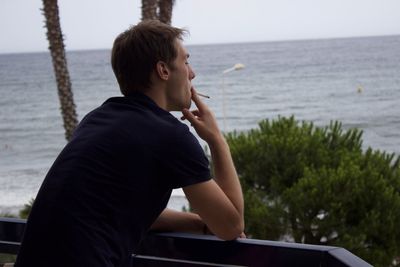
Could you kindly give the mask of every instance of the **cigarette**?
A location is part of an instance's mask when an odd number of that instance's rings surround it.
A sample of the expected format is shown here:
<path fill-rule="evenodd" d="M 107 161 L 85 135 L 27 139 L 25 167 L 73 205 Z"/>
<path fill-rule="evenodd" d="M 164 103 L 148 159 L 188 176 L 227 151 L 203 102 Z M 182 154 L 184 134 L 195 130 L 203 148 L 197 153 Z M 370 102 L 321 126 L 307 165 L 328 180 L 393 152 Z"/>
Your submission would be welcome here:
<path fill-rule="evenodd" d="M 210 98 L 210 96 L 204 94 L 198 93 L 196 94 L 198 95 L 205 98 Z"/>

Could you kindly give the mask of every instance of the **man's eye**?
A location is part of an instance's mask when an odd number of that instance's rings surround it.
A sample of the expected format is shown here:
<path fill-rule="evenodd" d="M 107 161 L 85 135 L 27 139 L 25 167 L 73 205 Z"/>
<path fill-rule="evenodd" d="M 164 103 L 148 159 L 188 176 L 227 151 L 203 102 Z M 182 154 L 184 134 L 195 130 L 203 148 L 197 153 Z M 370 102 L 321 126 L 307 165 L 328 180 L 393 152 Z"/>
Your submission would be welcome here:
<path fill-rule="evenodd" d="M 191 64 L 190 63 L 186 61 L 185 64 L 187 65 Z"/>

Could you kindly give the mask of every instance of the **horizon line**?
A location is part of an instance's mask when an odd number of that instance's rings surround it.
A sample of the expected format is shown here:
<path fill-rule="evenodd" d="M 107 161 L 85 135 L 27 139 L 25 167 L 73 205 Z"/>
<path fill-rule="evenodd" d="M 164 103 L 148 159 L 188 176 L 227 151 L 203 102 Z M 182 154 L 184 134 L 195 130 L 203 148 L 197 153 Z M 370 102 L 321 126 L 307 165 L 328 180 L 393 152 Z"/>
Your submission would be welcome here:
<path fill-rule="evenodd" d="M 187 47 L 196 46 L 203 46 L 226 45 L 242 44 L 259 43 L 267 43 L 286 42 L 290 42 L 313 41 L 326 40 L 349 39 L 353 39 L 372 38 L 387 37 L 391 37 L 400 36 L 400 34 L 384 34 L 380 35 L 371 35 L 349 36 L 332 37 L 306 38 L 302 38 L 267 40 L 238 41 L 231 41 L 210 43 L 206 42 L 202 43 L 192 43 L 186 44 Z M 26 54 L 45 53 L 49 52 L 48 48 L 47 50 L 37 50 L 15 51 L 0 51 L 0 55 Z M 111 50 L 111 46 L 110 48 L 75 48 L 69 49 L 65 48 L 65 52 L 81 52 L 90 51 L 107 50 Z"/>

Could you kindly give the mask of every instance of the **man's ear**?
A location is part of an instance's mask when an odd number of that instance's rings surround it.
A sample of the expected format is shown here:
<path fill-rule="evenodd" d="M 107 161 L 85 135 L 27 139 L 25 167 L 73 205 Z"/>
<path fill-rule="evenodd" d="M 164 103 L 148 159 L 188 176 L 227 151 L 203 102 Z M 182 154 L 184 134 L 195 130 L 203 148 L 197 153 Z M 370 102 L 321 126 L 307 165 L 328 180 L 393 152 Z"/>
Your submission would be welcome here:
<path fill-rule="evenodd" d="M 162 61 L 158 61 L 156 65 L 156 72 L 159 78 L 163 80 L 168 80 L 169 78 L 170 71 L 166 63 Z"/>

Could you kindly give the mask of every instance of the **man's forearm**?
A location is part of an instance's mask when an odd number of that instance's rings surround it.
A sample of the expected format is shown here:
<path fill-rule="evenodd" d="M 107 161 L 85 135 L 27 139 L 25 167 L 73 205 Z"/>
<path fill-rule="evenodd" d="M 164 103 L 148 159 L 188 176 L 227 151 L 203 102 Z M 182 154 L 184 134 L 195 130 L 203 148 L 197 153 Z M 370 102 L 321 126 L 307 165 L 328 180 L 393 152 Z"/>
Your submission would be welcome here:
<path fill-rule="evenodd" d="M 200 234 L 204 234 L 205 224 L 197 214 L 188 212 L 180 212 L 175 210 L 169 209 L 165 209 L 156 220 L 151 227 L 151 230 L 155 231 L 178 232 L 183 232 Z"/>
<path fill-rule="evenodd" d="M 221 133 L 221 136 L 213 141 L 209 143 L 212 158 L 214 167 L 215 181 L 224 192 L 229 199 L 235 207 L 241 217 L 243 218 L 243 209 L 244 211 L 243 196 L 241 186 L 238 177 L 231 155 L 228 145 Z"/>

